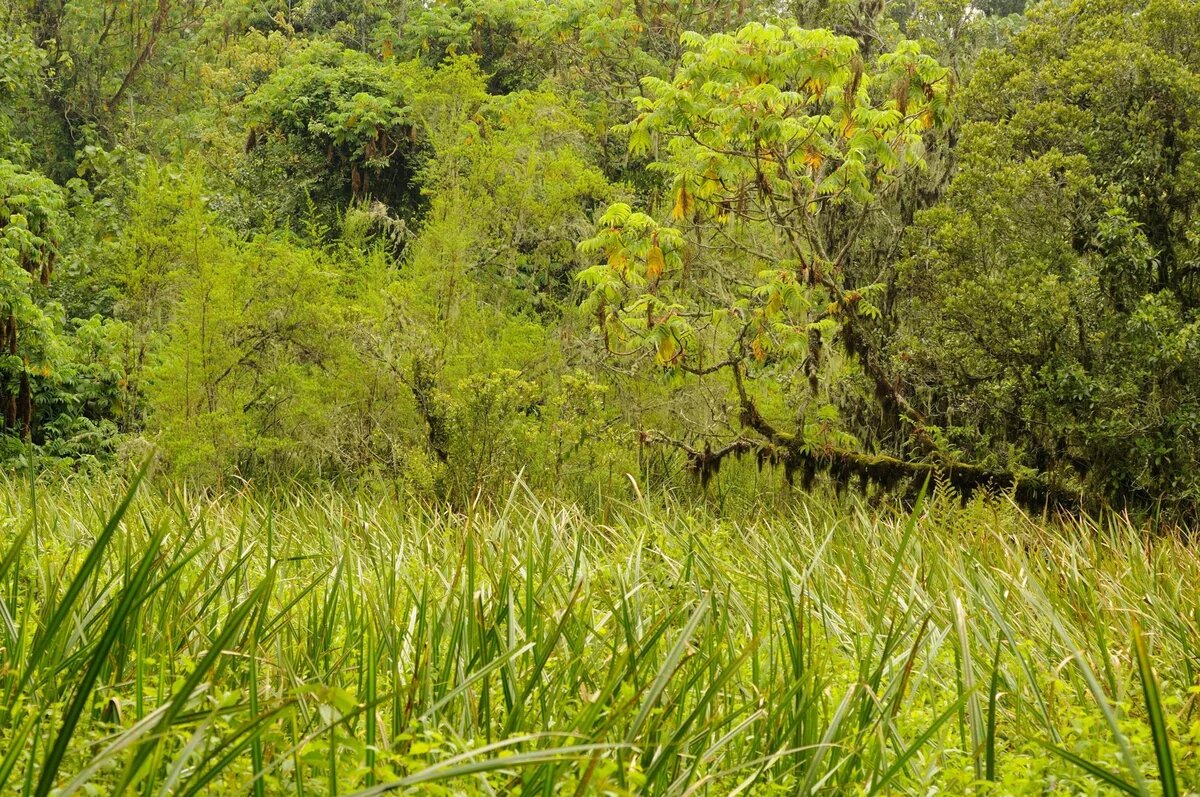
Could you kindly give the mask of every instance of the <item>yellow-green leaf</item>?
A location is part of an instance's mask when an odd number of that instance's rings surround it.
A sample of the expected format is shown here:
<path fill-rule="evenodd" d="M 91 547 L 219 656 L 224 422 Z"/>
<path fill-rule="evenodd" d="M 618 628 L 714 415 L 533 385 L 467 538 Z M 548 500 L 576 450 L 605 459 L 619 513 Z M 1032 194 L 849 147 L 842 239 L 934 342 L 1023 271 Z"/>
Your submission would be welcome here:
<path fill-rule="evenodd" d="M 650 249 L 647 256 L 647 277 L 650 279 L 656 279 L 663 273 L 665 266 L 665 262 L 663 252 L 659 245 L 656 243 L 651 245 Z"/>
<path fill-rule="evenodd" d="M 681 183 L 676 193 L 676 199 L 674 207 L 672 211 L 672 218 L 677 221 L 681 221 L 691 215 L 693 207 L 693 200 L 685 185 Z"/>

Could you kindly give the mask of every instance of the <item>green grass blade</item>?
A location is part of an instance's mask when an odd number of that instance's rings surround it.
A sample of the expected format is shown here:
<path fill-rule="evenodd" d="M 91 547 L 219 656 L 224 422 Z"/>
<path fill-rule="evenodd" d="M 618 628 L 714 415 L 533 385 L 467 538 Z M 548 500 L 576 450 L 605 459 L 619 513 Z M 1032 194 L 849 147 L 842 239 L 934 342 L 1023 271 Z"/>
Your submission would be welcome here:
<path fill-rule="evenodd" d="M 93 688 L 113 646 L 139 601 L 159 553 L 159 549 L 166 532 L 164 523 L 148 544 L 136 571 L 124 590 L 102 637 L 91 653 L 87 667 L 77 685 L 75 694 L 64 713 L 60 730 L 43 764 L 34 797 L 46 797 L 50 792 L 81 715 L 91 702 Z"/>
<path fill-rule="evenodd" d="M 998 691 L 1000 679 L 999 661 L 1003 643 L 998 639 L 992 665 L 992 671 L 989 689 L 987 714 L 985 779 L 990 782 L 994 782 L 996 778 L 996 734 Z"/>
<path fill-rule="evenodd" d="M 702 600 L 681 632 L 675 643 L 660 667 L 642 703 L 640 710 L 631 724 L 625 737 L 626 744 L 631 743 L 640 731 L 683 657 L 692 636 L 708 611 L 709 600 L 707 597 Z"/>
<path fill-rule="evenodd" d="M 1163 797 L 1179 797 L 1179 791 L 1165 716 L 1156 678 L 1152 666 L 1144 634 L 1135 619 L 1132 624 L 1133 645 L 1155 749 Z"/>
<path fill-rule="evenodd" d="M 347 797 L 371 797 L 400 789 L 406 789 L 423 784 L 449 780 L 474 774 L 537 764 L 578 760 L 583 759 L 597 752 L 612 752 L 624 746 L 617 744 L 592 744 L 564 746 L 524 752 L 472 761 L 468 759 L 530 741 L 532 737 L 519 737 L 460 754 L 403 778 L 371 788 L 353 793 Z"/>
<path fill-rule="evenodd" d="M 8 736 L 9 749 L 5 753 L 4 757 L 0 761 L 0 793 L 4 789 L 16 766 L 25 745 L 25 740 L 30 738 L 39 719 L 39 715 L 33 712 L 19 728 L 15 728 L 13 733 Z"/>
<path fill-rule="evenodd" d="M 88 581 L 98 569 L 107 548 L 137 492 L 139 486 L 152 461 L 148 460 L 137 473 L 127 489 L 124 497 L 103 528 L 49 620 L 36 634 L 24 672 L 17 688 L 18 692 L 22 691 L 33 678 L 50 643 L 64 626 L 69 615 Z"/>
<path fill-rule="evenodd" d="M 1039 742 L 1043 747 L 1051 752 L 1083 770 L 1095 778 L 1133 797 L 1143 797 L 1144 791 L 1124 780 L 1114 773 L 1062 748 L 1047 742 Z"/>
<path fill-rule="evenodd" d="M 904 768 L 907 764 L 925 745 L 949 719 L 955 716 L 963 707 L 968 696 L 964 693 L 940 715 L 915 739 L 907 747 L 871 787 L 868 792 L 868 796 L 876 794 L 882 789 L 888 786 L 891 782 Z"/>
<path fill-rule="evenodd" d="M 201 682 L 217 664 L 225 652 L 227 646 L 240 631 L 251 614 L 262 602 L 263 596 L 270 593 L 272 579 L 269 573 L 267 578 L 257 587 L 253 593 L 232 612 L 218 636 L 213 639 L 206 654 L 182 683 L 169 702 L 167 710 L 162 713 L 148 739 L 139 745 L 127 770 L 122 783 L 122 789 L 126 788 L 138 778 L 145 763 L 154 750 L 161 731 L 171 725 L 174 720 L 183 710 L 186 704 Z"/>

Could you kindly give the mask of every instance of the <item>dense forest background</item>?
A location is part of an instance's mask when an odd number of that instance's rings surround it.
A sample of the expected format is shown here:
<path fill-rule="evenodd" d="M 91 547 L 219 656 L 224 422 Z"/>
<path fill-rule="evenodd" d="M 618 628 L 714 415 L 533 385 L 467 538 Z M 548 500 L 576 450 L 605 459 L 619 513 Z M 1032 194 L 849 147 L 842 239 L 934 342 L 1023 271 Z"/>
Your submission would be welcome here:
<path fill-rule="evenodd" d="M 0 461 L 66 469 L 106 468 L 156 447 L 179 477 L 205 487 L 245 480 L 394 478 L 416 496 L 459 504 L 505 492 L 518 471 L 532 488 L 584 502 L 607 491 L 670 488 L 724 497 L 778 492 L 827 479 L 881 493 L 932 478 L 963 493 L 1011 491 L 1029 504 L 1068 503 L 1195 514 L 1200 490 L 1200 6 L 1189 0 L 994 0 L 774 0 L 0 0 Z"/>

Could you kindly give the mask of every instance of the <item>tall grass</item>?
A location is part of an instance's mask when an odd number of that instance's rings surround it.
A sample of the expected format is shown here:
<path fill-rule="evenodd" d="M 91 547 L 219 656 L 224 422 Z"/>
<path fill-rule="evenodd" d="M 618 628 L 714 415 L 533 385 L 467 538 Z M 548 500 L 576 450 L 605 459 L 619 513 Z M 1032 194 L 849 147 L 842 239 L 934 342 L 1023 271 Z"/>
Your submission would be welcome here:
<path fill-rule="evenodd" d="M 1006 507 L 935 498 L 911 515 L 877 516 L 854 503 L 815 500 L 785 515 L 724 520 L 681 508 L 616 507 L 603 522 L 523 494 L 500 508 L 462 514 L 434 511 L 376 493 L 294 493 L 285 500 L 232 495 L 210 501 L 169 485 L 0 484 L 0 792 L 18 794 L 379 794 L 387 792 L 493 794 L 735 794 L 1074 793 L 1181 794 L 1200 782 L 1197 674 L 1200 667 L 1200 558 L 1184 540 L 1148 536 L 1126 521 L 1042 524 Z"/>

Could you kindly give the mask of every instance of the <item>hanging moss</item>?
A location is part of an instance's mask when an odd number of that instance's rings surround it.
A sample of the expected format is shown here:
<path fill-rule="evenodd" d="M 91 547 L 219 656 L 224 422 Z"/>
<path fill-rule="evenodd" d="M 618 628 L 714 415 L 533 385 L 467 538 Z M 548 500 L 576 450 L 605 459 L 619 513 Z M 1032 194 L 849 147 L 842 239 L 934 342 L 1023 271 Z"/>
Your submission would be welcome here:
<path fill-rule="evenodd" d="M 707 441 L 703 448 L 696 448 L 656 433 L 646 432 L 641 438 L 648 443 L 667 443 L 685 451 L 689 469 L 704 490 L 719 472 L 723 461 L 727 456 L 752 454 L 760 471 L 768 467 L 782 467 L 788 484 L 794 486 L 797 473 L 804 491 L 812 490 L 818 475 L 828 476 L 840 494 L 852 487 L 865 494 L 874 489 L 881 492 L 914 495 L 927 483 L 951 488 L 965 503 L 981 491 L 992 495 L 1009 494 L 1024 508 L 1040 511 L 1047 507 L 1065 509 L 1082 509 L 1079 497 L 1056 486 L 1045 476 L 1027 477 L 965 463 L 946 461 L 908 461 L 885 455 L 877 455 L 832 448 L 811 448 L 801 445 L 780 446 L 739 439 L 717 450 Z"/>

